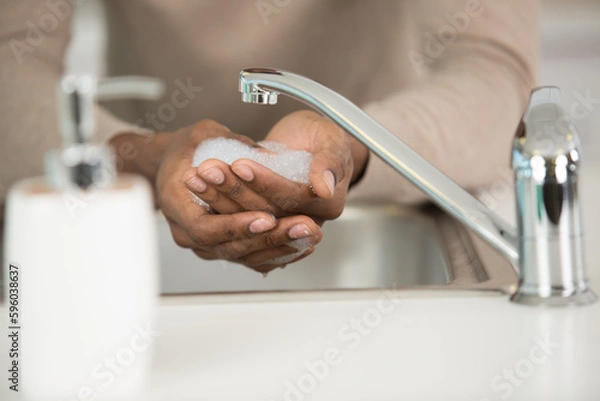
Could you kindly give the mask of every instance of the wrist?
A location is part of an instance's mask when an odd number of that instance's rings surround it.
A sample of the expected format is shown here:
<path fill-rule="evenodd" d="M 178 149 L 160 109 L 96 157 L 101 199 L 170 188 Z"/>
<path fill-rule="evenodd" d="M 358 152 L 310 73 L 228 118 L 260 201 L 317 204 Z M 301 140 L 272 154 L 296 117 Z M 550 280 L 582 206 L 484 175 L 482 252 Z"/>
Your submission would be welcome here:
<path fill-rule="evenodd" d="M 154 182 L 163 154 L 169 143 L 171 135 L 168 133 L 161 133 L 142 135 L 131 133 L 123 133 L 115 136 L 109 140 L 108 144 L 113 150 L 115 155 L 118 172 L 138 174 L 146 178 L 152 183 Z"/>

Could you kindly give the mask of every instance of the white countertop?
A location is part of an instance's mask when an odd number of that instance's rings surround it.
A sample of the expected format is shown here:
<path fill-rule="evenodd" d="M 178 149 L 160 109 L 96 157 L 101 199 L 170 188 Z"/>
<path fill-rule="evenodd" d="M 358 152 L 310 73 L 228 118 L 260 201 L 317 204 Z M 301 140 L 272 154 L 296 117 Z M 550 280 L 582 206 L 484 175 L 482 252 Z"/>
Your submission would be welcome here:
<path fill-rule="evenodd" d="M 388 314 L 377 313 L 377 301 L 386 294 L 374 292 L 365 299 L 321 302 L 307 300 L 283 301 L 274 294 L 270 302 L 253 301 L 249 298 L 238 303 L 220 303 L 218 298 L 184 297 L 165 298 L 160 313 L 160 336 L 158 340 L 151 386 L 152 400 L 286 400 L 286 380 L 298 387 L 299 380 L 306 386 L 298 399 L 315 400 L 501 400 L 600 400 L 600 301 L 589 307 L 558 309 L 545 309 L 520 306 L 510 303 L 507 296 L 458 293 L 446 298 L 437 297 L 434 292 L 421 292 L 415 297 L 404 290 L 395 304 L 387 301 L 384 306 L 393 310 Z M 585 165 L 582 190 L 587 267 L 594 289 L 600 294 L 600 213 L 595 206 L 600 195 L 600 163 Z M 305 364 L 323 358 L 328 349 L 338 349 L 340 355 L 324 379 L 311 382 Z M 374 326 L 362 334 L 348 326 L 349 320 L 363 318 Z M 496 207 L 505 217 L 512 213 L 511 196 Z M 510 370 L 516 373 L 511 383 Z"/>
<path fill-rule="evenodd" d="M 600 303 L 588 308 L 543 310 L 511 305 L 504 296 L 478 297 L 429 298 L 424 294 L 422 299 L 400 299 L 391 312 L 378 323 L 374 315 L 364 315 L 376 309 L 376 299 L 330 303 L 302 302 L 272 304 L 246 303 L 239 305 L 170 305 L 161 309 L 161 324 L 151 388 L 152 400 L 188 400 L 199 399 L 222 400 L 285 400 L 286 380 L 296 384 L 308 371 L 304 363 L 323 360 L 328 349 L 339 349 L 340 361 L 306 398 L 312 400 L 496 400 L 505 395 L 514 400 L 592 400 L 600 398 L 600 386 L 597 362 L 600 356 Z M 347 324 L 353 317 L 360 321 L 363 317 L 374 326 L 362 335 Z M 514 385 L 502 377 L 505 369 L 517 370 L 523 375 L 532 375 Z M 530 350 L 549 341 L 547 349 Z M 195 344 L 191 348 L 180 344 Z"/>
<path fill-rule="evenodd" d="M 348 294 L 335 301 L 311 300 L 306 293 L 294 297 L 279 295 L 242 295 L 232 298 L 221 296 L 174 296 L 162 297 L 153 366 L 147 396 L 140 399 L 154 401 L 237 400 L 279 401 L 284 400 L 473 400 L 600 400 L 600 301 L 588 307 L 560 309 L 533 308 L 510 304 L 507 296 L 494 293 L 407 291 L 388 293 L 374 291 L 361 294 L 360 299 L 350 299 Z M 599 164 L 585 166 L 582 191 L 587 265 L 594 289 L 600 294 L 600 212 L 595 208 L 600 191 Z M 310 374 L 310 367 L 327 358 L 332 362 L 323 374 Z M 501 214 L 510 213 L 511 196 L 497 207 Z M 361 320 L 361 329 L 350 327 L 351 319 Z M 2 400 L 8 399 L 4 384 L 0 394 Z"/>

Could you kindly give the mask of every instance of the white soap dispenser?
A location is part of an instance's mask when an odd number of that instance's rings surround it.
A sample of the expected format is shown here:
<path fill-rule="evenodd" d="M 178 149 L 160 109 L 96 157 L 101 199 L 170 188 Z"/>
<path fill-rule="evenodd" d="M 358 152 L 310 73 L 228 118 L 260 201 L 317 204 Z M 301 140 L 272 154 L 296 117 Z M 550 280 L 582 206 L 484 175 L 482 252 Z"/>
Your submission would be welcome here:
<path fill-rule="evenodd" d="M 149 367 L 152 345 L 157 335 L 154 319 L 158 290 L 157 248 L 152 197 L 148 183 L 141 176 L 116 176 L 114 158 L 109 148 L 92 142 L 94 130 L 94 105 L 97 98 L 156 97 L 161 93 L 160 83 L 143 79 L 112 79 L 99 83 L 94 77 L 69 77 L 63 78 L 58 87 L 64 147 L 48 154 L 46 162 L 46 177 L 26 179 L 14 185 L 8 193 L 6 211 L 4 276 L 6 280 L 5 305 L 16 313 L 7 322 L 17 336 L 20 352 L 8 364 L 18 367 L 17 380 L 19 393 L 27 400 L 64 400 L 130 398 L 143 388 Z"/>

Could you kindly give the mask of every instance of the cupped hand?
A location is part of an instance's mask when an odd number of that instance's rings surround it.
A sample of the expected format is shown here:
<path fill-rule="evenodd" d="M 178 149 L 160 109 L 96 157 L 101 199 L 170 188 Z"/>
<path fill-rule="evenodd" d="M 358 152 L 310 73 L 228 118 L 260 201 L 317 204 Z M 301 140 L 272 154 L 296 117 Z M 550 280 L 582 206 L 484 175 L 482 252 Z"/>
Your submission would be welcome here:
<path fill-rule="evenodd" d="M 368 157 L 368 150 L 332 121 L 312 111 L 299 111 L 286 116 L 275 125 L 264 140 L 280 142 L 291 149 L 309 151 L 313 156 L 309 175 L 310 185 L 288 180 L 256 162 L 246 159 L 237 160 L 230 166 L 219 160 L 211 159 L 185 172 L 188 189 L 200 197 L 214 209 L 222 213 L 255 210 L 265 211 L 278 217 L 300 214 L 306 214 L 319 223 L 338 217 L 343 210 L 349 186 L 359 178 L 366 165 Z"/>
<path fill-rule="evenodd" d="M 249 138 L 235 134 L 222 125 L 210 120 L 204 120 L 196 124 L 173 133 L 158 163 L 155 184 L 157 202 L 167 219 L 173 236 L 177 244 L 183 247 L 190 248 L 199 256 L 205 259 L 223 259 L 243 264 L 261 272 L 266 272 L 282 265 L 298 260 L 313 252 L 314 246 L 322 239 L 322 231 L 318 224 L 306 215 L 292 215 L 277 219 L 273 215 L 258 208 L 243 208 L 236 204 L 234 197 L 220 200 L 218 212 L 222 214 L 215 214 L 200 204 L 189 188 L 197 188 L 199 177 L 195 174 L 190 177 L 188 173 L 196 147 L 204 140 L 219 137 L 229 137 L 256 146 Z"/>

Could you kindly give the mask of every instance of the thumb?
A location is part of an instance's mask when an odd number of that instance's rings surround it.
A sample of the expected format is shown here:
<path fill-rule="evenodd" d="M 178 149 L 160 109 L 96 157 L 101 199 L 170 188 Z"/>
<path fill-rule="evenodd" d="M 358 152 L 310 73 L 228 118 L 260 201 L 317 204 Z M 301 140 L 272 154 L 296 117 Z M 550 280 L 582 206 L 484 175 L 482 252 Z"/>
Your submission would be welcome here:
<path fill-rule="evenodd" d="M 339 178 L 343 176 L 343 173 L 336 160 L 332 154 L 328 156 L 320 153 L 313 155 L 313 160 L 310 169 L 309 177 L 313 190 L 318 197 L 322 199 L 332 199 L 334 196 L 336 187 L 339 182 Z"/>

